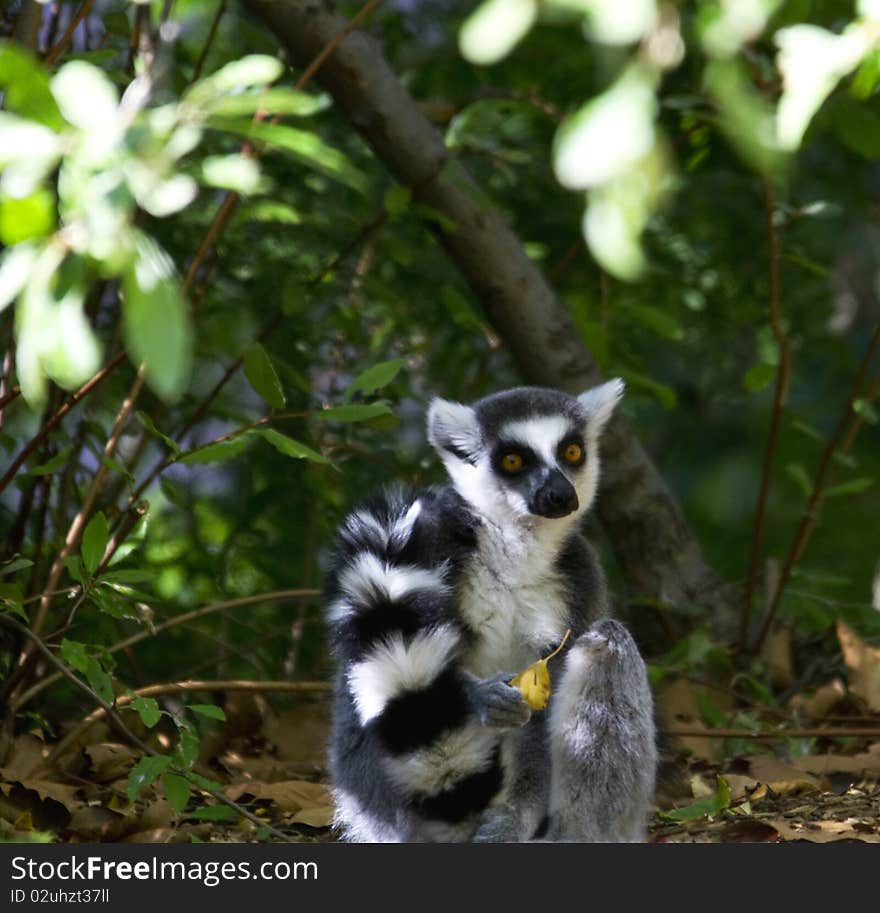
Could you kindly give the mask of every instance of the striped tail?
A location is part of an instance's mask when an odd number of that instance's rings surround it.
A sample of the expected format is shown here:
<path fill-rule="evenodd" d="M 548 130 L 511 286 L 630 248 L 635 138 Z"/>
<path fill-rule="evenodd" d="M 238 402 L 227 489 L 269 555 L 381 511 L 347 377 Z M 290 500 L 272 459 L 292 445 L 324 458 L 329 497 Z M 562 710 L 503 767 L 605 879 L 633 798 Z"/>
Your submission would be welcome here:
<path fill-rule="evenodd" d="M 465 633 L 457 617 L 454 599 L 454 562 L 438 563 L 432 559 L 434 527 L 429 496 L 416 499 L 391 491 L 377 502 L 350 515 L 340 531 L 335 564 L 330 576 L 328 618 L 334 652 L 340 664 L 336 712 L 349 715 L 345 727 L 352 733 L 349 745 L 335 746 L 333 761 L 335 785 L 341 798 L 339 822 L 349 838 L 383 832 L 381 828 L 365 829 L 357 817 L 390 802 L 384 819 L 406 822 L 397 839 L 467 839 L 479 815 L 503 788 L 498 729 L 486 723 L 476 699 L 475 680 L 459 667 Z M 358 795 L 358 778 L 363 779 L 363 759 L 356 756 L 361 745 L 378 759 L 381 770 L 367 772 L 370 779 L 384 778 L 394 796 L 377 796 L 365 786 Z"/>

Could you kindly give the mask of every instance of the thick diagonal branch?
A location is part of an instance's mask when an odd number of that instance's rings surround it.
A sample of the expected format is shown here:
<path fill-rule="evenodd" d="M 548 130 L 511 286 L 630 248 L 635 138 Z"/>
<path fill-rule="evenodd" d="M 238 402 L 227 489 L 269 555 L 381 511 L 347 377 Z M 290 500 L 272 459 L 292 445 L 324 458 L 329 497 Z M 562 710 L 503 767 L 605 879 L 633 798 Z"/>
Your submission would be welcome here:
<path fill-rule="evenodd" d="M 451 227 L 430 226 L 485 308 L 486 316 L 512 354 L 526 382 L 579 392 L 601 380 L 598 366 L 576 331 L 571 318 L 498 210 L 491 205 L 463 168 L 452 159 L 442 139 L 386 63 L 375 40 L 359 30 L 351 32 L 324 64 L 316 78 L 398 181 L 411 189 L 417 198 L 443 214 Z M 708 566 L 677 502 L 625 419 L 617 417 L 606 434 L 599 511 L 633 595 L 675 604 L 700 604 L 713 608 L 719 621 L 730 613 L 726 588 Z M 347 23 L 326 0 L 243 0 L 245 4 L 271 29 L 296 65 L 305 66 Z"/>

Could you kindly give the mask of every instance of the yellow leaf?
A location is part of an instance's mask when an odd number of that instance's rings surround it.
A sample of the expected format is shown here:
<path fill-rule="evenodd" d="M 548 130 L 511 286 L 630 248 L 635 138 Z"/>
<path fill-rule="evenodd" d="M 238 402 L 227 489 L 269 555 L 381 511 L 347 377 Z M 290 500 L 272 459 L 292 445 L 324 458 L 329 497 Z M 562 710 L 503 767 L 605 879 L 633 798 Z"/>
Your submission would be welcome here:
<path fill-rule="evenodd" d="M 526 701 L 533 710 L 543 710 L 548 704 L 551 692 L 551 682 L 548 663 L 563 647 L 570 634 L 570 629 L 568 629 L 558 647 L 546 657 L 537 661 L 515 676 L 509 681 L 510 685 L 518 688 Z"/>

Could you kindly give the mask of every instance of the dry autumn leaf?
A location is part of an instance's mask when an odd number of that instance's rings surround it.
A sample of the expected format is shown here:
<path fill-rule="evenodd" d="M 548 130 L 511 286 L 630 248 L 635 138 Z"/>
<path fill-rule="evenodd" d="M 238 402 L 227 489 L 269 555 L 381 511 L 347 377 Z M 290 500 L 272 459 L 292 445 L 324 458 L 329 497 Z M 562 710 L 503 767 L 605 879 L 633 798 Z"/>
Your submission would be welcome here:
<path fill-rule="evenodd" d="M 540 659 L 512 678 L 508 684 L 519 689 L 525 700 L 533 710 L 541 710 L 547 707 L 551 692 L 551 680 L 547 662 L 561 651 L 571 632 L 568 628 L 559 646 L 545 658 Z"/>
<path fill-rule="evenodd" d="M 864 700 L 869 709 L 875 712 L 880 711 L 880 649 L 869 645 L 851 628 L 843 620 L 837 620 L 837 634 L 846 667 L 849 673 L 849 690 Z"/>

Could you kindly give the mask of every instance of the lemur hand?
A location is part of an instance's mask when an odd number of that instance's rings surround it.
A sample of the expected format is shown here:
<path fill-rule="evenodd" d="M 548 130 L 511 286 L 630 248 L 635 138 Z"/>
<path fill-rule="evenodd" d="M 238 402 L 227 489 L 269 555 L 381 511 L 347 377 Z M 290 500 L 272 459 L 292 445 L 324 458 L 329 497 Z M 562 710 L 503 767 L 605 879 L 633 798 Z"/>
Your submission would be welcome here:
<path fill-rule="evenodd" d="M 502 673 L 487 679 L 472 678 L 470 697 L 475 714 L 483 725 L 502 729 L 519 727 L 528 722 L 531 716 L 531 709 L 524 699 L 520 690 L 507 683 L 513 674 Z"/>

